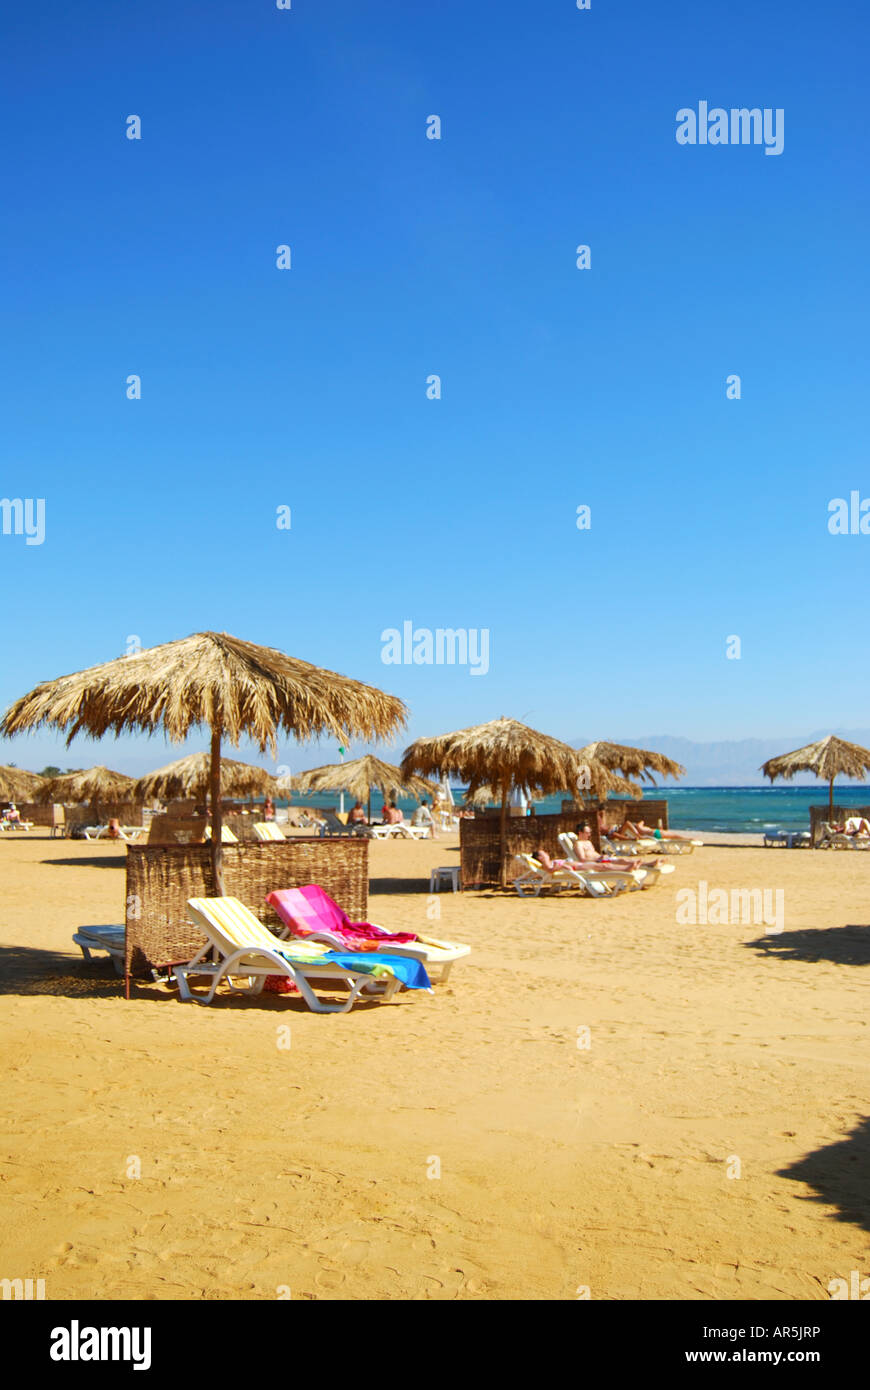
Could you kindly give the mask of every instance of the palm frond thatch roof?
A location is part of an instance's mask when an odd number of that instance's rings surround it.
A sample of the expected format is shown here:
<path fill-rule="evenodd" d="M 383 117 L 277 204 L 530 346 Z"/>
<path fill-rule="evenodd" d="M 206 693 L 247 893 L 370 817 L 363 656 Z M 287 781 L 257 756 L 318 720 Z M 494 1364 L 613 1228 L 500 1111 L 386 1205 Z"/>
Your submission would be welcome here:
<path fill-rule="evenodd" d="M 578 774 L 577 754 L 569 745 L 509 718 L 499 718 L 480 725 L 437 736 L 418 739 L 404 753 L 401 765 L 402 774 L 430 776 L 452 775 L 475 789 L 488 782 L 508 790 L 513 786 L 538 788 L 545 794 L 575 787 Z"/>
<path fill-rule="evenodd" d="M 277 651 L 221 633 L 202 632 L 43 683 L 11 705 L 0 724 L 0 732 L 8 737 L 46 725 L 65 730 L 69 742 L 81 732 L 95 737 L 137 729 L 153 734 L 161 729 L 173 741 L 182 741 L 194 726 L 207 725 L 211 732 L 211 785 L 213 789 L 212 859 L 215 892 L 223 894 L 220 791 L 221 742 L 226 737 L 235 747 L 246 734 L 264 751 L 268 747 L 277 755 L 277 735 L 281 730 L 303 740 L 324 734 L 365 739 L 389 738 L 406 720 L 404 702 L 373 687 Z"/>
<path fill-rule="evenodd" d="M 578 758 L 583 762 L 587 761 L 600 763 L 610 771 L 618 772 L 625 778 L 637 777 L 646 780 L 655 786 L 655 774 L 677 778 L 685 775 L 686 769 L 676 761 L 656 752 L 599 740 L 593 742 L 578 750 Z"/>
<path fill-rule="evenodd" d="M 305 792 L 332 791 L 345 791 L 361 801 L 367 798 L 374 787 L 386 797 L 405 795 L 420 797 L 433 795 L 437 789 L 433 783 L 421 777 L 403 774 L 400 768 L 385 762 L 372 755 L 366 755 L 356 759 L 312 769 L 299 775 L 295 782 L 299 790 Z"/>
<path fill-rule="evenodd" d="M 0 726 L 6 737 L 47 725 L 67 730 L 68 742 L 83 733 L 96 737 L 138 728 L 152 734 L 160 729 L 173 741 L 182 741 L 199 724 L 218 729 L 235 747 L 246 734 L 264 751 L 269 746 L 274 752 L 277 732 L 284 731 L 302 740 L 328 733 L 370 739 L 386 738 L 405 722 L 406 709 L 402 701 L 370 686 L 267 647 L 257 645 L 223 633 L 205 632 L 128 655 L 39 685 L 11 705 Z"/>
<path fill-rule="evenodd" d="M 418 739 L 405 752 L 401 766 L 404 775 L 415 773 L 426 776 L 452 775 L 467 783 L 472 795 L 486 783 L 497 787 L 501 808 L 501 886 L 506 884 L 506 824 L 508 795 L 512 787 L 521 787 L 547 794 L 562 791 L 575 792 L 583 770 L 576 751 L 562 741 L 541 733 L 518 721 L 505 717 L 439 736 Z M 597 763 L 600 784 L 617 784 L 620 779 Z"/>
<path fill-rule="evenodd" d="M 838 775 L 863 781 L 870 766 L 870 750 L 830 734 L 825 738 L 788 753 L 767 760 L 760 769 L 771 781 L 779 777 L 789 780 L 800 772 L 811 772 L 820 779 L 829 781 Z"/>
<path fill-rule="evenodd" d="M 135 797 L 141 800 L 184 798 L 204 798 L 209 788 L 211 762 L 209 753 L 199 752 L 174 761 L 140 778 L 135 785 Z M 240 761 L 222 758 L 220 769 L 221 795 L 226 796 L 246 796 L 272 793 L 275 789 L 275 780 L 266 769 Z"/>
<path fill-rule="evenodd" d="M 135 779 L 127 775 L 99 766 L 62 775 L 49 779 L 44 779 L 33 798 L 39 802 L 53 802 L 67 804 L 89 803 L 95 805 L 102 803 L 132 800 Z"/>
<path fill-rule="evenodd" d="M 833 809 L 833 787 L 835 778 L 840 776 L 863 781 L 870 766 L 870 750 L 832 735 L 790 752 L 767 760 L 761 767 L 762 773 L 772 781 L 779 777 L 790 781 L 798 772 L 808 772 L 829 783 L 829 808 Z"/>
<path fill-rule="evenodd" d="M 0 800 L 29 801 L 36 799 L 36 792 L 45 780 L 40 774 L 9 766 L 0 766 Z"/>

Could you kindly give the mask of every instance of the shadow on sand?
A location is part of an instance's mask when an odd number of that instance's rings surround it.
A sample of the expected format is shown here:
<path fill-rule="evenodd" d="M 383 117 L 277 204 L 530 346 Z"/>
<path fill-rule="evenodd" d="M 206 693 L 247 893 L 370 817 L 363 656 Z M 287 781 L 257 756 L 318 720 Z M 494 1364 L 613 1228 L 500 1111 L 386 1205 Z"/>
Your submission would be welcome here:
<path fill-rule="evenodd" d="M 126 856 L 117 856 L 111 857 L 99 857 L 59 858 L 40 860 L 40 864 L 55 866 L 90 867 L 107 868 L 126 868 Z"/>
<path fill-rule="evenodd" d="M 95 957 L 89 965 L 84 959 L 53 951 L 24 946 L 0 946 L 0 995 L 29 995 L 46 994 L 72 997 L 118 995 L 123 993 L 124 981 L 116 974 L 109 956 Z"/>
<path fill-rule="evenodd" d="M 15 946 L 0 948 L 0 995 L 19 996 L 48 995 L 72 998 L 124 998 L 124 979 L 116 974 L 108 956 L 95 956 L 90 963 L 55 951 Z M 281 994 L 264 991 L 257 995 L 229 994 L 223 986 L 208 1008 L 219 1011 L 253 1008 L 270 1009 L 277 1013 L 308 1013 L 308 1005 L 299 994 Z M 134 978 L 131 982 L 131 1000 L 180 1003 L 176 987 L 142 978 Z M 361 997 L 355 1002 L 353 1012 L 364 1012 L 382 1006 L 377 997 Z M 335 990 L 336 1001 L 341 1001 L 342 989 Z M 191 1005 L 192 1011 L 198 1012 L 197 1005 Z"/>
<path fill-rule="evenodd" d="M 767 935 L 742 943 L 745 947 L 756 950 L 763 955 L 780 957 L 787 960 L 809 962 L 830 961 L 838 964 L 859 966 L 870 965 L 870 925 L 848 925 L 836 928 L 800 930 Z"/>
<path fill-rule="evenodd" d="M 860 1121 L 845 1139 L 822 1148 L 779 1171 L 778 1176 L 805 1183 L 814 1189 L 817 1195 L 804 1199 L 833 1206 L 838 1209 L 833 1219 L 857 1224 L 870 1232 L 870 1117 Z"/>

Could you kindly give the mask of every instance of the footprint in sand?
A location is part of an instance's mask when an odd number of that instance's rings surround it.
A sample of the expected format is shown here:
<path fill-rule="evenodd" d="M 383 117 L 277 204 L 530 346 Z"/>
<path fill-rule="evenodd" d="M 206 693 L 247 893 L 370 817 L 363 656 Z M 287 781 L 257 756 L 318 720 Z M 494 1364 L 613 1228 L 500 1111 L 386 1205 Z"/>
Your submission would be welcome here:
<path fill-rule="evenodd" d="M 342 1247 L 343 1256 L 349 1263 L 356 1264 L 361 1263 L 368 1256 L 370 1249 L 370 1242 L 360 1239 L 350 1239 L 345 1241 Z"/>
<path fill-rule="evenodd" d="M 315 1277 L 315 1282 L 321 1287 L 327 1289 L 334 1289 L 340 1287 L 345 1282 L 346 1278 L 345 1274 L 339 1271 L 326 1269 L 321 1269 Z"/>

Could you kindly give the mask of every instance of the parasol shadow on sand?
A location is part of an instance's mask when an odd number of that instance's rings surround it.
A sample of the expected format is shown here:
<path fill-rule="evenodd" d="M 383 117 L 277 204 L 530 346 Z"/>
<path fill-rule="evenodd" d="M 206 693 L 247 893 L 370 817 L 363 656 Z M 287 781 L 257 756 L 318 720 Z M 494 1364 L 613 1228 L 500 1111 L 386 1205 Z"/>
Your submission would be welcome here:
<path fill-rule="evenodd" d="M 803 1183 L 814 1189 L 814 1194 L 804 1200 L 838 1208 L 832 1219 L 858 1225 L 870 1231 L 870 1118 L 866 1117 L 856 1122 L 850 1133 L 842 1140 L 820 1148 L 778 1171 L 777 1176 Z M 861 1284 L 859 1296 L 866 1298 L 870 1293 L 870 1278 Z M 839 1294 L 839 1297 L 859 1297 L 858 1291 Z"/>
<path fill-rule="evenodd" d="M 772 932 L 740 944 L 749 949 L 753 949 L 765 956 L 772 956 L 787 961 L 810 963 L 827 961 L 842 965 L 863 967 L 870 965 L 870 925 L 848 925 L 839 927 L 798 929 L 777 933 Z"/>

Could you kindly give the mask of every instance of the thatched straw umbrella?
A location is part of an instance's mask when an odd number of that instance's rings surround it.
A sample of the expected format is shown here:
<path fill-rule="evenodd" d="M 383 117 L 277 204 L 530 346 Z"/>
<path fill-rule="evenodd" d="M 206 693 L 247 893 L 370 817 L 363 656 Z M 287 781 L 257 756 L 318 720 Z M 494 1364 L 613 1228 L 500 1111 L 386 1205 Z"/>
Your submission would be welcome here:
<path fill-rule="evenodd" d="M 36 794 L 36 800 L 43 803 L 48 802 L 66 804 L 91 804 L 96 821 L 101 821 L 100 805 L 105 803 L 132 800 L 135 779 L 127 775 L 113 771 L 102 766 L 96 766 L 90 769 L 68 773 L 43 781 Z"/>
<path fill-rule="evenodd" d="M 675 761 L 659 753 L 604 741 L 595 741 L 578 750 L 577 756 L 581 763 L 600 764 L 610 771 L 619 773 L 625 778 L 642 778 L 655 785 L 655 774 L 677 778 L 685 775 L 687 769 Z"/>
<path fill-rule="evenodd" d="M 404 775 L 400 768 L 382 761 L 371 754 L 347 762 L 320 767 L 303 773 L 296 779 L 300 792 L 347 791 L 354 799 L 368 799 L 368 819 L 371 820 L 371 793 L 373 788 L 379 790 L 385 798 L 406 794 L 420 798 L 426 795 L 434 795 L 436 787 L 424 778 Z"/>
<path fill-rule="evenodd" d="M 506 831 L 509 792 L 513 786 L 539 790 L 544 794 L 575 789 L 581 769 L 577 752 L 568 745 L 509 718 L 500 718 L 481 725 L 439 736 L 419 739 L 406 750 L 401 765 L 402 775 L 453 775 L 467 783 L 472 795 L 485 784 L 492 784 L 501 803 L 500 834 L 501 884 L 506 887 Z M 622 781 L 599 766 L 600 782 L 615 787 Z"/>
<path fill-rule="evenodd" d="M 185 798 L 205 799 L 210 785 L 211 762 L 209 753 L 200 752 L 175 761 L 140 778 L 135 785 L 135 796 L 141 800 Z M 222 759 L 220 782 L 222 796 L 250 796 L 269 793 L 275 790 L 275 779 L 263 768 L 236 760 Z"/>
<path fill-rule="evenodd" d="M 11 705 L 0 725 L 0 733 L 10 736 L 48 724 L 68 731 L 68 743 L 81 732 L 98 738 L 110 731 L 117 736 L 128 730 L 162 731 L 172 740 L 182 742 L 194 727 L 206 725 L 211 729 L 212 860 L 216 892 L 223 895 L 220 787 L 221 746 L 224 736 L 236 747 L 243 734 L 252 738 L 264 752 L 267 746 L 277 755 L 276 737 L 279 730 L 303 739 L 325 734 L 373 739 L 390 737 L 405 722 L 405 704 L 379 690 L 269 648 L 249 643 L 223 633 L 203 632 L 41 684 Z"/>
<path fill-rule="evenodd" d="M 0 766 L 0 799 L 15 801 L 30 801 L 35 800 L 37 791 L 43 784 L 45 780 L 41 775 L 11 766 Z"/>
<path fill-rule="evenodd" d="M 786 754 L 767 760 L 761 767 L 762 773 L 772 781 L 779 776 L 789 781 L 798 772 L 811 772 L 818 778 L 829 782 L 829 822 L 833 813 L 833 790 L 835 777 L 840 776 L 863 781 L 870 766 L 870 750 L 831 735 L 823 739 Z"/>

